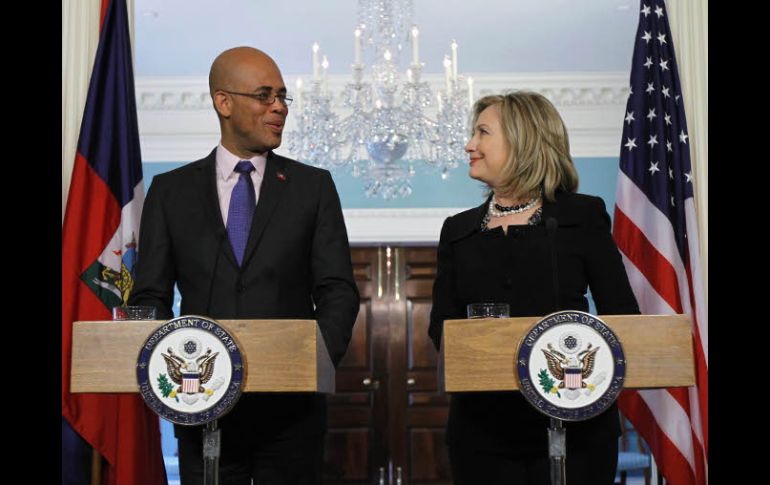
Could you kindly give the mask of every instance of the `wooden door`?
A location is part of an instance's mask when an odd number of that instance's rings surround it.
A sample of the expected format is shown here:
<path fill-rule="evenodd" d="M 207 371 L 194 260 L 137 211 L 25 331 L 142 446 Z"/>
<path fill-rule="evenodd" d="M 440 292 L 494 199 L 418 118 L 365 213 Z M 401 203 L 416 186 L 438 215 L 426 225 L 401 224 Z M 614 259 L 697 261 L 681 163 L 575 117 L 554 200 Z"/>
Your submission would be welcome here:
<path fill-rule="evenodd" d="M 336 393 L 328 397 L 329 408 L 324 470 L 324 483 L 335 484 L 370 484 L 379 482 L 379 468 L 384 466 L 387 460 L 388 406 L 387 381 L 388 310 L 385 292 L 386 283 L 383 279 L 383 248 L 354 248 L 351 252 L 354 274 L 361 298 L 359 312 L 348 349 L 336 372 Z"/>
<path fill-rule="evenodd" d="M 422 248 L 404 247 L 395 249 L 395 267 L 399 268 L 398 281 L 394 288 L 395 296 L 391 314 L 392 328 L 390 342 L 393 359 L 390 368 L 392 379 L 392 396 L 390 400 L 392 423 L 396 435 L 393 444 L 393 460 L 397 478 L 400 467 L 403 484 L 447 484 L 451 482 L 447 450 L 444 439 L 448 408 L 448 397 L 438 392 L 437 368 L 438 354 L 428 336 L 428 330 L 432 300 L 432 288 L 436 270 L 436 249 L 432 247 Z"/>
<path fill-rule="evenodd" d="M 356 279 L 361 296 L 361 305 L 349 348 L 337 370 L 337 393 L 329 398 L 329 430 L 327 435 L 324 484 L 451 484 L 444 434 L 447 414 L 447 397 L 437 393 L 437 354 L 427 334 L 433 281 L 435 277 L 436 251 L 433 247 L 382 247 L 354 248 L 351 253 Z"/>

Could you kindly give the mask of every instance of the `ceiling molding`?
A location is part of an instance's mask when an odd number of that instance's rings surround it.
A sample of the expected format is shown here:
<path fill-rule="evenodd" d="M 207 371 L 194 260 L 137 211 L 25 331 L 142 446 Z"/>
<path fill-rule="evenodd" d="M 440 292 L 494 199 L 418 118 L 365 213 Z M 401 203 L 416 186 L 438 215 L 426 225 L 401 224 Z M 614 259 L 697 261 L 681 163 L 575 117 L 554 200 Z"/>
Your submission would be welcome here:
<path fill-rule="evenodd" d="M 344 217 L 349 240 L 352 245 L 365 245 L 379 243 L 394 243 L 435 245 L 438 241 L 443 223 L 446 218 L 463 211 L 468 208 L 434 208 L 429 209 L 343 209 Z"/>
<path fill-rule="evenodd" d="M 572 156 L 580 157 L 617 156 L 626 101 L 628 96 L 628 74 L 624 72 L 587 73 L 583 72 L 562 72 L 556 73 L 464 74 L 473 77 L 476 97 L 518 89 L 527 89 L 541 93 L 554 103 L 559 110 L 569 131 Z M 208 92 L 208 83 L 206 77 L 180 77 L 146 78 L 141 77 L 136 80 L 136 93 L 143 161 L 186 161 L 200 158 L 219 142 L 219 129 Z M 329 91 L 339 94 L 350 80 L 347 75 L 329 75 Z M 431 74 L 422 77 L 434 90 L 443 89 L 444 75 Z M 341 96 L 337 95 L 334 102 L 335 109 L 342 115 L 346 115 Z M 285 132 L 294 130 L 294 117 L 288 116 Z M 296 78 L 286 79 L 288 85 L 293 85 Z M 292 155 L 284 149 L 278 152 L 288 156 Z M 430 116 L 436 114 L 429 109 L 425 112 Z"/>

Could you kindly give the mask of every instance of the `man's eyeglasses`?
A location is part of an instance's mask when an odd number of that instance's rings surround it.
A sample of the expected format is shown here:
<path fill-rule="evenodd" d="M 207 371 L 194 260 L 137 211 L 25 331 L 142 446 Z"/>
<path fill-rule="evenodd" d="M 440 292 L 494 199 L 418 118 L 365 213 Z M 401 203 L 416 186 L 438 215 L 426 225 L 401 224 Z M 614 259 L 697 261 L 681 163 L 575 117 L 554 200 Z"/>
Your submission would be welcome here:
<path fill-rule="evenodd" d="M 287 107 L 292 104 L 293 98 L 288 97 L 286 94 L 280 94 L 274 95 L 271 93 L 264 92 L 260 93 L 245 93 L 222 90 L 223 92 L 234 95 L 238 95 L 252 98 L 253 99 L 264 105 L 272 105 L 277 100 L 282 104 Z"/>

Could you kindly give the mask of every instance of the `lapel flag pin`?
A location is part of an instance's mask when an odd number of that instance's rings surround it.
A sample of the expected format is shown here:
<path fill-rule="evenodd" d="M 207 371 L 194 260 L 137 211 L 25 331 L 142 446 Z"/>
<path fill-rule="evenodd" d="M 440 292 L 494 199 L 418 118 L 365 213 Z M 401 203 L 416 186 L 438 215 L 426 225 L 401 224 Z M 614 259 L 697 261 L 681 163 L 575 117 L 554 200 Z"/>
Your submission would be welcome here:
<path fill-rule="evenodd" d="M 286 179 L 285 175 L 281 172 L 277 172 L 277 178 L 282 181 L 285 181 Z"/>

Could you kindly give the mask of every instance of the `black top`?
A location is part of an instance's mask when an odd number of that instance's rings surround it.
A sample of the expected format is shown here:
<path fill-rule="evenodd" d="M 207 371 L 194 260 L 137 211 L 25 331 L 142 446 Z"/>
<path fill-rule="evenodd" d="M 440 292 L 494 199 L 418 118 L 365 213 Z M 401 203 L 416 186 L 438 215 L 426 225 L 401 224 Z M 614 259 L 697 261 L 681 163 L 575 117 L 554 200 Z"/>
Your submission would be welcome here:
<path fill-rule="evenodd" d="M 488 203 L 448 218 L 443 225 L 438 250 L 438 268 L 433 290 L 433 301 L 429 334 L 438 350 L 444 319 L 466 318 L 466 304 L 478 302 L 504 302 L 510 304 L 510 317 L 543 316 L 558 310 L 589 311 L 585 294 L 590 286 L 599 315 L 638 314 L 639 310 L 618 251 L 610 232 L 610 219 L 601 198 L 586 195 L 560 192 L 554 203 L 544 200 L 539 224 L 510 226 L 506 235 L 500 227 L 485 231 L 481 230 Z M 490 392 L 486 393 L 457 393 L 452 396 L 446 441 L 451 445 L 513 452 L 547 450 L 548 417 L 535 410 L 518 392 Z M 617 407 L 614 403 L 606 412 L 588 421 L 566 424 L 569 448 L 605 442 L 620 435 Z M 556 251 L 556 264 L 554 268 L 552 248 Z"/>

